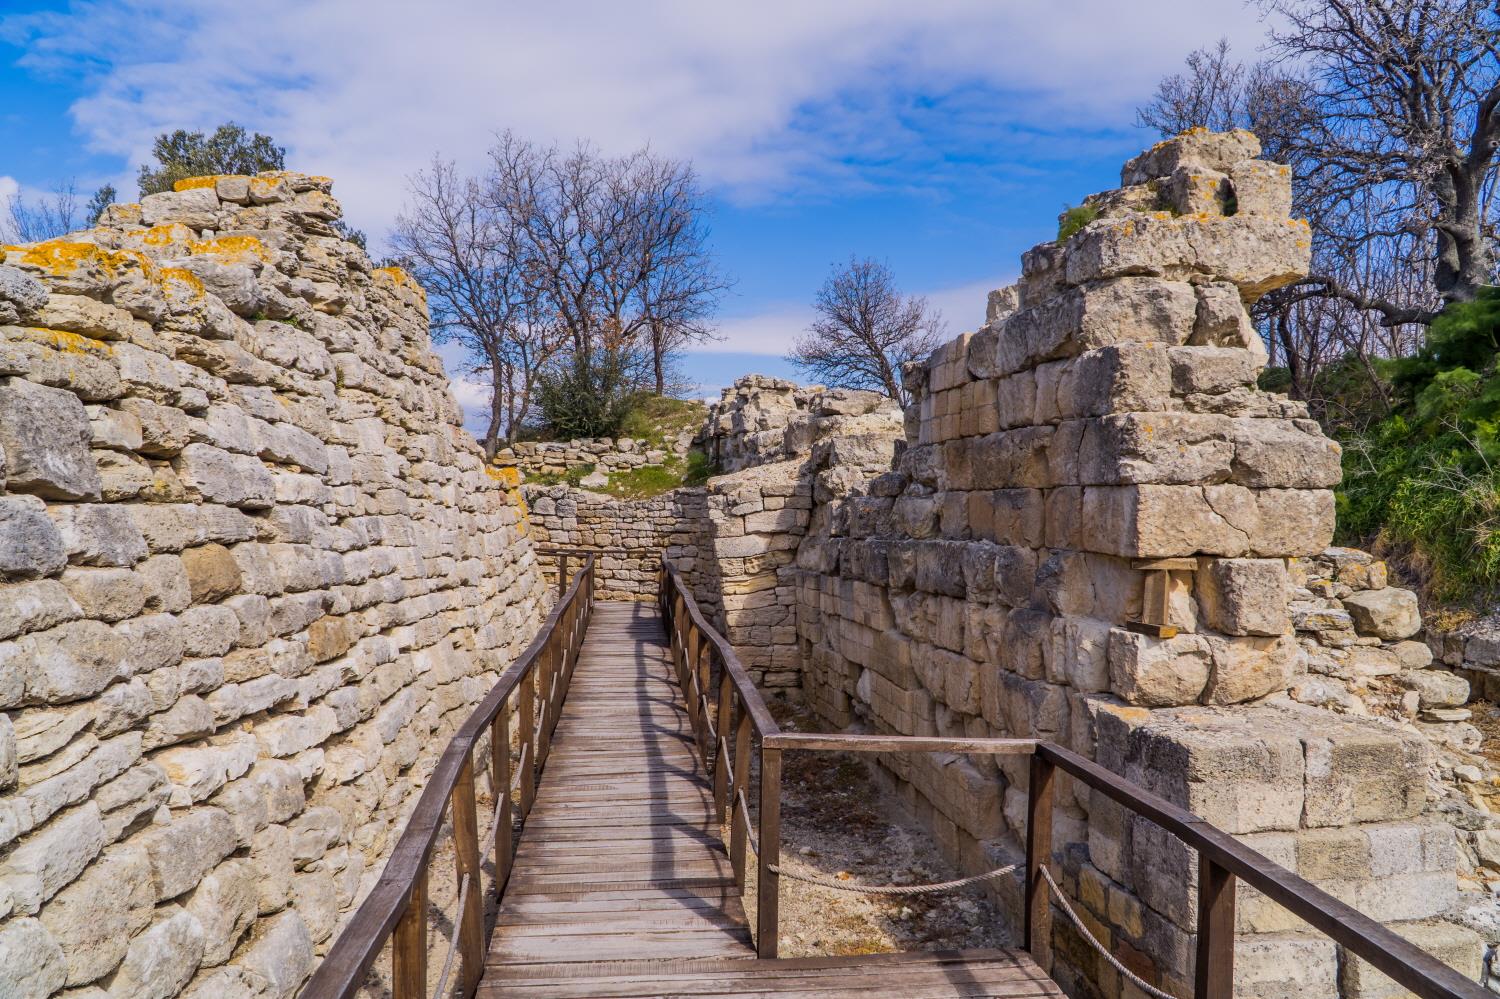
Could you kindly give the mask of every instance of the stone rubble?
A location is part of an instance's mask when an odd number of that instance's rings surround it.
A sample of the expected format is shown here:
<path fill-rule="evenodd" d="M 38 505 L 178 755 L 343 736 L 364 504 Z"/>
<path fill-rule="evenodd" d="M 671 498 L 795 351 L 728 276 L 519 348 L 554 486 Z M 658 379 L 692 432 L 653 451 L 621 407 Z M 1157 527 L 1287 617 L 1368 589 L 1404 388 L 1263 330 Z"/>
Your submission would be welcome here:
<path fill-rule="evenodd" d="M 515 472 L 489 467 L 467 433 L 430 342 L 424 292 L 397 268 L 378 268 L 331 227 L 341 213 L 327 179 L 292 173 L 185 180 L 179 189 L 108 209 L 97 228 L 44 243 L 0 249 L 0 733 L 0 996 L 291 997 L 369 886 L 447 737 L 531 637 L 552 597 L 536 565 Z"/>
<path fill-rule="evenodd" d="M 561 474 L 577 467 L 592 465 L 598 473 L 608 474 L 634 468 L 662 466 L 674 457 L 680 459 L 685 457 L 692 443 L 693 434 L 685 433 L 676 436 L 667 448 L 658 447 L 643 439 L 625 438 L 584 438 L 566 441 L 518 442 L 496 456 L 501 461 L 514 464 L 524 476 Z"/>

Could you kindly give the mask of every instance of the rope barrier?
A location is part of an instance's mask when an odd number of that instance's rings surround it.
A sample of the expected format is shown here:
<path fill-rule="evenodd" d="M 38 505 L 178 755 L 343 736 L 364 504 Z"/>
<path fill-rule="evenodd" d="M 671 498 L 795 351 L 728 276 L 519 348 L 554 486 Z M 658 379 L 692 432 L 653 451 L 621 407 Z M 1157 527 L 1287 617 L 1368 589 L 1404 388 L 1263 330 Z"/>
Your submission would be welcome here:
<path fill-rule="evenodd" d="M 1068 917 L 1085 940 L 1120 974 L 1143 992 L 1157 999 L 1178 999 L 1175 996 L 1151 985 L 1124 965 L 1092 935 L 1070 904 L 1053 878 L 1047 865 L 1043 864 L 1040 868 L 1040 872 L 1057 904 Z"/>
<path fill-rule="evenodd" d="M 445 994 L 447 983 L 457 951 L 458 942 L 461 932 L 470 880 L 469 874 L 465 873 L 461 878 L 457 908 L 457 915 L 454 921 L 454 928 L 442 969 L 437 988 L 434 994 L 434 999 L 440 999 Z"/>
<path fill-rule="evenodd" d="M 834 879 L 787 870 L 777 865 L 771 865 L 769 870 L 783 877 L 832 889 L 858 894 L 890 896 L 910 896 L 941 893 L 996 879 L 1016 871 L 1021 865 L 1013 864 L 984 873 L 952 881 L 915 885 L 897 885 L 877 886 L 845 883 Z"/>

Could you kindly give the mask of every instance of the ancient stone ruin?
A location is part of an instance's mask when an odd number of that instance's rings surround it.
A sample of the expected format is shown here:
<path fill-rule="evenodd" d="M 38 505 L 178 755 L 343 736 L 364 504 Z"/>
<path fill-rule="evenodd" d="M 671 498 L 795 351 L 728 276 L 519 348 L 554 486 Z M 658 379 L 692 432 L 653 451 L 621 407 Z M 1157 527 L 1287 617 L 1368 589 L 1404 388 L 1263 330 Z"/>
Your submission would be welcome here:
<path fill-rule="evenodd" d="M 430 349 L 424 293 L 398 269 L 377 269 L 329 226 L 340 215 L 325 178 L 280 174 L 208 178 L 110 210 L 97 228 L 58 241 L 5 249 L 0 274 L 0 848 L 0 996 L 292 996 L 351 906 L 362 896 L 446 739 L 533 633 L 550 594 L 536 569 L 514 478 L 485 466 Z"/>
<path fill-rule="evenodd" d="M 521 487 L 514 463 L 485 466 L 430 350 L 422 290 L 335 235 L 328 181 L 296 174 L 205 178 L 108 212 L 98 228 L 53 243 L 7 248 L 0 272 L 0 709 L 0 995 L 291 996 L 365 890 L 447 736 L 535 632 L 558 570 L 532 547 L 601 548 L 600 598 L 652 600 L 660 557 L 672 560 L 765 691 L 806 703 L 827 727 L 909 735 L 1015 736 L 1051 739 L 1193 811 L 1471 975 L 1500 928 L 1473 904 L 1500 861 L 1463 678 L 1432 661 L 1413 598 L 1366 553 L 1330 547 L 1340 454 L 1299 404 L 1255 388 L 1264 353 L 1245 306 L 1306 272 L 1308 228 L 1290 218 L 1289 171 L 1261 160 L 1250 134 L 1190 132 L 1126 163 L 1120 189 L 1088 198 L 1098 217 L 1069 238 L 1027 252 L 1018 285 L 991 295 L 988 321 L 907 370 L 907 411 L 875 394 L 748 376 L 723 393 L 698 441 L 722 472 L 705 486 L 632 502 L 558 485 Z M 1154 826 L 1061 777 L 1055 835 L 1062 885 L 1113 957 L 1159 988 L 1190 994 L 1197 876 L 1189 850 Z M 881 756 L 880 779 L 960 866 L 977 873 L 1017 858 L 1026 820 L 1022 758 Z M 1240 890 L 1237 964 L 1244 995 L 1384 999 L 1392 983 L 1262 897 Z M 1118 973 L 1059 918 L 1054 976 L 1076 996 L 1126 995 Z M 1000 901 L 1018 917 L 1015 887 L 999 882 Z"/>

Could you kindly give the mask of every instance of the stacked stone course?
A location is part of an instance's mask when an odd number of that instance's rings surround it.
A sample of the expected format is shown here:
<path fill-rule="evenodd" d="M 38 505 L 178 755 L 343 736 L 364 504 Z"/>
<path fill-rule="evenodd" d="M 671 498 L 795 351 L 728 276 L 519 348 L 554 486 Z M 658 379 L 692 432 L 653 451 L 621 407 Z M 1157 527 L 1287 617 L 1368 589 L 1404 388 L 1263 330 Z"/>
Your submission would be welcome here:
<path fill-rule="evenodd" d="M 1245 308 L 1259 296 L 1306 273 L 1309 249 L 1307 224 L 1288 219 L 1289 171 L 1259 160 L 1253 135 L 1191 132 L 1127 163 L 1120 190 L 1088 198 L 1098 217 L 1067 240 L 1028 251 L 1017 287 L 991 297 L 989 322 L 908 368 L 905 445 L 883 475 L 846 477 L 836 441 L 805 472 L 842 488 L 819 491 L 798 554 L 798 630 L 806 698 L 829 723 L 911 735 L 1036 737 L 1060 742 L 1194 811 L 1473 974 L 1482 949 L 1475 933 L 1439 919 L 1459 903 L 1455 831 L 1430 804 L 1431 736 L 1462 738 L 1446 708 L 1453 696 L 1415 641 L 1415 600 L 1389 585 L 1369 557 L 1329 549 L 1340 454 L 1299 404 L 1255 388 L 1265 354 Z M 1149 823 L 1064 779 L 1054 825 L 1063 882 L 1099 939 L 1126 965 L 1176 994 L 1191 992 L 1196 868 L 1182 846 Z M 913 756 L 881 759 L 890 786 L 964 866 L 979 871 L 1015 859 L 1025 823 L 1025 760 Z M 1243 995 L 1385 997 L 1391 984 L 1250 890 L 1241 888 L 1237 958 Z M 1122 995 L 1120 977 L 1063 921 L 1057 926 L 1058 976 L 1073 995 Z M 1391 680 L 1412 691 L 1404 718 L 1357 718 L 1367 687 Z"/>
<path fill-rule="evenodd" d="M 325 178 L 280 173 L 195 179 L 107 212 L 96 229 L 0 253 L 0 835 L 0 996 L 291 997 L 370 882 L 447 737 L 531 636 L 550 596 L 534 563 L 514 474 L 488 468 L 467 433 L 430 344 L 423 291 L 398 269 L 377 269 L 331 226 L 341 213 Z"/>
<path fill-rule="evenodd" d="M 663 466 L 669 459 L 685 457 L 692 442 L 692 434 L 677 435 L 666 447 L 657 446 L 644 439 L 624 438 L 584 438 L 567 441 L 519 442 L 499 455 L 503 461 L 513 462 L 523 475 L 560 474 L 585 465 L 593 465 L 596 472 L 605 474 L 637 468 Z"/>
<path fill-rule="evenodd" d="M 561 485 L 548 487 L 524 486 L 541 568 L 555 585 L 560 562 L 551 549 L 601 550 L 596 565 L 596 597 L 605 600 L 655 601 L 658 591 L 660 562 L 663 555 L 689 575 L 696 571 L 705 516 L 704 491 L 700 488 L 683 488 L 645 499 L 623 500 L 593 492 Z M 571 556 L 568 572 L 576 571 L 581 559 Z"/>

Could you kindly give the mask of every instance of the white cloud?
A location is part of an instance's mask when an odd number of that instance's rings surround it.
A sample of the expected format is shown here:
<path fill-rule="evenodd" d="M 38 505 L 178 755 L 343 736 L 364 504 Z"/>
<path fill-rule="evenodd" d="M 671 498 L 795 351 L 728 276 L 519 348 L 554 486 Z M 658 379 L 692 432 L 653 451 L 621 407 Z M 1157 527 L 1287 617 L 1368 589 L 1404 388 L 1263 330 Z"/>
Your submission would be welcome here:
<path fill-rule="evenodd" d="M 26 41 L 30 63 L 83 74 L 85 93 L 71 111 L 93 149 L 142 161 L 153 135 L 169 127 L 209 127 L 229 117 L 269 132 L 288 145 L 293 165 L 333 175 L 354 222 L 381 232 L 401 199 L 404 178 L 436 152 L 475 164 L 496 128 L 563 142 L 586 136 L 611 151 L 649 142 L 665 153 L 691 157 L 714 186 L 745 198 L 785 189 L 880 182 L 885 170 L 913 157 L 942 168 L 942 136 L 982 127 L 990 138 L 1012 129 L 1017 142 L 1033 141 L 1032 131 L 1126 126 L 1133 106 L 1189 50 L 1227 34 L 1248 55 L 1261 28 L 1241 0 L 1203 0 L 1189 8 L 1162 0 L 1124 4 L 1111 0 L 828 0 L 763 0 L 754 4 L 719 4 L 690 0 L 570 5 L 478 0 L 431 0 L 418 4 L 356 0 L 204 0 L 189 6 L 173 0 L 75 0 L 67 13 L 7 18 L 3 30 Z M 953 130 L 931 127 L 956 116 L 964 122 Z"/>

